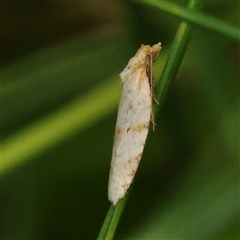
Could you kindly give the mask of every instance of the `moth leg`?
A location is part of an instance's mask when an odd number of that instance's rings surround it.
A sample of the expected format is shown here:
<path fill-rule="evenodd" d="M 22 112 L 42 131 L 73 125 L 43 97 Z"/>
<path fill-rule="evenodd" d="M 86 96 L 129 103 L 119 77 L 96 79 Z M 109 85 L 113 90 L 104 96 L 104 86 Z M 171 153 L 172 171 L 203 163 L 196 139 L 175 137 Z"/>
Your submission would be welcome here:
<path fill-rule="evenodd" d="M 159 103 L 155 96 L 153 96 L 153 99 L 156 104 L 159 105 Z"/>
<path fill-rule="evenodd" d="M 157 103 L 158 105 L 159 103 L 155 97 L 154 90 L 154 80 L 152 67 L 153 63 L 153 56 L 152 52 L 148 54 L 146 60 L 146 65 L 147 65 L 146 69 L 148 77 L 150 89 L 150 96 L 152 100 L 151 105 L 151 122 L 153 127 L 153 131 L 155 130 L 155 126 L 156 124 L 154 119 L 154 115 L 152 105 L 153 107 L 153 101 Z"/>

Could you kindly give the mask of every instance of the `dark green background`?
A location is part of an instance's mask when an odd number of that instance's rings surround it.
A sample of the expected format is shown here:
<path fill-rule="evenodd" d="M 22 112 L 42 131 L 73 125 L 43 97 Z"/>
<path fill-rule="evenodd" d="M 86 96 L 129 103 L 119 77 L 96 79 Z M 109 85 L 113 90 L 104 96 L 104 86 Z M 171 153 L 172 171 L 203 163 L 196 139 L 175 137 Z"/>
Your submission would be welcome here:
<path fill-rule="evenodd" d="M 180 69 L 157 119 L 157 127 L 151 138 L 135 178 L 130 195 L 116 234 L 116 239 L 239 239 L 239 50 L 239 44 L 226 37 L 204 29 L 196 27 Z M 167 14 L 150 8 L 118 1 L 69 1 L 55 2 L 47 0 L 27 2 L 1 1 L 1 60 L 2 101 L 2 121 L 1 134 L 3 143 L 8 137 L 17 136 L 19 132 L 64 106 L 87 93 L 110 77 L 119 74 L 141 44 L 154 44 L 160 41 L 163 48 L 155 67 L 158 79 L 180 21 Z M 7 172 L 2 171 L 1 186 L 1 223 L 2 239 L 96 239 L 110 204 L 107 199 L 107 184 L 117 110 L 117 104 L 115 110 L 96 120 L 89 126 L 38 155 L 13 167 Z M 235 1 L 206 1 L 202 11 L 231 24 L 239 26 L 239 4 Z"/>

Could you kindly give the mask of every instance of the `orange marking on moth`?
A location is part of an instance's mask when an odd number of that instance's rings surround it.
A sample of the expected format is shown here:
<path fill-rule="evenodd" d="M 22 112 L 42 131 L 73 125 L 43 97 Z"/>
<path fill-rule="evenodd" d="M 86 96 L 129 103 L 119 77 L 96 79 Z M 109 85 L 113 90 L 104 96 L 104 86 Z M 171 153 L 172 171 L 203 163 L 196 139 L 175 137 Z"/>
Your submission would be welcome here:
<path fill-rule="evenodd" d="M 154 98 L 152 64 L 158 55 L 161 49 L 161 44 L 159 43 L 152 46 L 146 45 L 141 45 L 134 57 L 130 59 L 127 66 L 120 74 L 123 85 L 119 107 L 115 133 L 110 174 L 109 179 L 108 198 L 115 206 L 121 197 L 123 198 L 127 190 L 132 182 L 140 161 L 142 155 L 148 132 L 150 121 L 154 122 L 152 110 L 152 102 Z"/>
<path fill-rule="evenodd" d="M 147 128 L 145 127 L 146 125 L 147 124 L 138 123 L 136 126 L 136 130 L 137 132 L 141 132 L 144 128 Z"/>

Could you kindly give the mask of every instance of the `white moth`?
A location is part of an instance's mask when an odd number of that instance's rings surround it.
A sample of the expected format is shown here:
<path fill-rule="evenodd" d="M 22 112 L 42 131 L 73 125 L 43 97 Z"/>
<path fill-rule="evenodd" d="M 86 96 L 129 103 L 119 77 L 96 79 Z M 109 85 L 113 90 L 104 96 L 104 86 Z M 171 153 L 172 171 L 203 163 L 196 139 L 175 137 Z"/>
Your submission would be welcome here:
<path fill-rule="evenodd" d="M 152 46 L 146 45 L 142 45 L 134 57 L 130 59 L 126 68 L 122 71 L 120 75 L 123 85 L 119 106 L 114 139 L 108 189 L 108 199 L 115 205 L 117 204 L 118 200 L 124 197 L 129 187 L 132 182 L 142 155 L 148 132 L 149 125 L 151 120 L 154 129 L 155 124 L 152 109 L 153 98 L 155 101 L 153 89 L 153 83 L 152 64 L 156 59 L 161 49 L 161 42 Z"/>

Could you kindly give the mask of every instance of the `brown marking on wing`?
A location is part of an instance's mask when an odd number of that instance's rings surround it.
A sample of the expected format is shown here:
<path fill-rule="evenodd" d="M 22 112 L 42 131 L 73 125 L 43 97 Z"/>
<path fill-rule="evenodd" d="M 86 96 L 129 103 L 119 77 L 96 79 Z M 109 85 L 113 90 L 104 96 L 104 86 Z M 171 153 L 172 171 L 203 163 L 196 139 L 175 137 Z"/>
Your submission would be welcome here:
<path fill-rule="evenodd" d="M 126 192 L 129 187 L 131 183 L 126 183 L 123 185 L 122 186 L 125 191 Z"/>
<path fill-rule="evenodd" d="M 137 162 L 138 163 L 139 163 L 142 155 L 142 153 L 138 154 L 139 155 L 135 158 Z"/>
<path fill-rule="evenodd" d="M 120 134 L 121 136 L 122 130 L 121 128 L 117 128 L 115 131 L 114 139 L 116 139 Z"/>
<path fill-rule="evenodd" d="M 131 184 L 137 170 L 140 159 L 142 154 L 141 153 L 139 154 L 135 157 L 131 159 L 130 158 L 126 164 L 124 164 L 125 169 L 126 168 L 129 168 L 129 165 L 134 168 L 131 172 L 127 174 L 130 178 L 131 176 L 131 181 L 130 183 L 126 183 L 123 185 L 122 186 L 126 192 L 127 190 Z"/>
<path fill-rule="evenodd" d="M 136 126 L 136 130 L 137 132 L 141 132 L 144 128 L 148 128 L 148 124 L 144 123 L 138 123 Z"/>
<path fill-rule="evenodd" d="M 147 74 L 146 73 L 146 64 L 142 62 L 139 62 L 135 67 L 132 74 L 133 74 L 132 77 L 134 80 L 137 76 L 138 81 L 137 84 L 137 91 L 141 91 L 140 90 L 142 86 L 142 82 L 147 80 L 148 78 Z"/>

